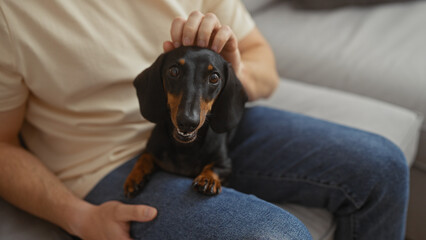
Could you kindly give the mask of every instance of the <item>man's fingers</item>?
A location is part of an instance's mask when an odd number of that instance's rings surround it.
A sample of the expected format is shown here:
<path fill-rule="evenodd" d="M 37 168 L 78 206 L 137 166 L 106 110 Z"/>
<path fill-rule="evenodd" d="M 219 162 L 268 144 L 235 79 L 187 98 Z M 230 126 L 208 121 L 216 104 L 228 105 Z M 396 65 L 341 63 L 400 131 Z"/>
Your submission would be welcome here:
<path fill-rule="evenodd" d="M 217 32 L 212 43 L 211 49 L 214 51 L 217 51 L 215 52 L 220 53 L 227 42 L 231 40 L 234 41 L 236 41 L 233 36 L 233 34 L 232 30 L 229 26 L 225 25 L 226 26 L 222 26 Z M 232 43 L 230 44 L 235 44 L 233 43 Z"/>
<path fill-rule="evenodd" d="M 163 42 L 163 49 L 165 53 L 170 51 L 174 49 L 175 49 L 175 48 L 174 44 L 170 41 L 167 41 Z"/>
<path fill-rule="evenodd" d="M 170 32 L 171 34 L 172 42 L 175 48 L 177 48 L 181 46 L 182 44 L 182 39 L 183 29 L 186 22 L 187 21 L 183 18 L 179 17 L 177 18 L 175 18 L 172 23 Z"/>
<path fill-rule="evenodd" d="M 201 47 L 206 47 L 216 52 L 221 54 L 229 61 L 234 65 L 239 65 L 240 57 L 236 55 L 238 50 L 238 40 L 230 27 L 226 25 L 222 26 L 219 20 L 215 14 L 211 13 L 204 14 L 199 11 L 194 11 L 188 16 L 188 20 L 181 17 L 175 18 L 172 23 L 171 32 L 172 41 L 167 41 L 162 44 L 165 53 L 181 46 L 188 46 L 195 45 Z"/>
<path fill-rule="evenodd" d="M 143 205 L 137 205 L 119 204 L 115 210 L 115 215 L 118 221 L 130 221 L 145 222 L 153 220 L 157 215 L 157 210 L 154 208 L 149 206 Z"/>
<path fill-rule="evenodd" d="M 208 47 L 213 32 L 221 27 L 220 23 L 218 19 L 215 14 L 211 13 L 207 13 L 204 17 L 202 21 L 198 30 L 197 39 L 197 46 L 202 47 Z"/>
<path fill-rule="evenodd" d="M 195 39 L 202 20 L 204 16 L 201 12 L 197 11 L 193 11 L 189 16 L 188 19 L 183 28 L 182 44 L 185 46 L 189 46 L 194 44 Z"/>

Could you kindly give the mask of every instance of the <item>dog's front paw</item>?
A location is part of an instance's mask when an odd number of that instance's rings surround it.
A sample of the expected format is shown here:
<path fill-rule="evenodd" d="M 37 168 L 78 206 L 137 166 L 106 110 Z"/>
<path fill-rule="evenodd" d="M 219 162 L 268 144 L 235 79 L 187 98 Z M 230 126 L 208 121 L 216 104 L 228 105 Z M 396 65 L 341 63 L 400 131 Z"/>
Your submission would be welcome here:
<path fill-rule="evenodd" d="M 149 180 L 150 175 L 154 172 L 154 158 L 152 154 L 145 153 L 141 155 L 141 156 L 135 164 L 131 172 L 128 176 L 125 182 L 124 187 L 124 192 L 126 197 L 131 198 L 136 196 L 138 192 L 142 190 L 143 188 Z"/>
<path fill-rule="evenodd" d="M 146 184 L 146 183 L 148 180 L 147 176 L 142 174 L 130 174 L 127 178 L 124 185 L 124 192 L 126 197 L 128 198 L 132 198 L 136 196 L 144 187 Z"/>
<path fill-rule="evenodd" d="M 221 183 L 217 175 L 203 174 L 203 173 L 194 179 L 192 187 L 193 185 L 193 189 L 203 194 L 208 195 L 216 195 L 220 193 L 221 191 Z"/>

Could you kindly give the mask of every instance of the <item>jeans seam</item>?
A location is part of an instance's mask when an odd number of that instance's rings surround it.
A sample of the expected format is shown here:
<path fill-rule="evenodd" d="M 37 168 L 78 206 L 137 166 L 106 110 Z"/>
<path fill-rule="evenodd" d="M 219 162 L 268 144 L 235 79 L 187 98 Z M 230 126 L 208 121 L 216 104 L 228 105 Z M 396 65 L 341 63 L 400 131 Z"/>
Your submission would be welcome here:
<path fill-rule="evenodd" d="M 276 181 L 282 180 L 289 181 L 298 182 L 302 182 L 312 184 L 317 186 L 329 188 L 336 189 L 340 191 L 351 201 L 354 206 L 358 209 L 362 206 L 362 203 L 358 203 L 356 195 L 347 187 L 343 185 L 327 181 L 312 178 L 305 176 L 300 175 L 296 176 L 289 176 L 283 175 L 279 176 L 273 176 L 272 173 L 268 174 L 256 173 L 249 173 L 245 171 L 239 171 L 235 173 L 236 175 L 252 177 L 253 178 L 259 178 Z"/>

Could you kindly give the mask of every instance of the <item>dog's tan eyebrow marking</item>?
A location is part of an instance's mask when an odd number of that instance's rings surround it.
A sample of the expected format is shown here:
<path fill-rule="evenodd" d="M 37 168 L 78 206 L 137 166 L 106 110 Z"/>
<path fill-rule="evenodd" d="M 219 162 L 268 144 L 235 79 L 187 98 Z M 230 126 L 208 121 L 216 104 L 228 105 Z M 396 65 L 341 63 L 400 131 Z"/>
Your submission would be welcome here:
<path fill-rule="evenodd" d="M 179 59 L 178 61 L 180 65 L 184 65 L 185 63 L 185 59 L 183 58 Z"/>
<path fill-rule="evenodd" d="M 213 70 L 213 66 L 210 64 L 209 64 L 207 69 L 210 71 Z"/>

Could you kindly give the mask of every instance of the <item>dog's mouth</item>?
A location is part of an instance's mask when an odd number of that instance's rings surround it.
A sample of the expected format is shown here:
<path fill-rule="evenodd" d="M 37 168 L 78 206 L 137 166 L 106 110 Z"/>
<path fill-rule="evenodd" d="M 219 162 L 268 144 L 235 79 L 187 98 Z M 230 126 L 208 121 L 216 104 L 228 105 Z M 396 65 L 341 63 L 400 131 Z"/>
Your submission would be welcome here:
<path fill-rule="evenodd" d="M 173 137 L 174 137 L 176 141 L 183 143 L 190 143 L 194 141 L 197 137 L 197 130 L 194 131 L 189 133 L 185 133 L 180 131 L 179 129 L 175 128 L 173 132 Z"/>

